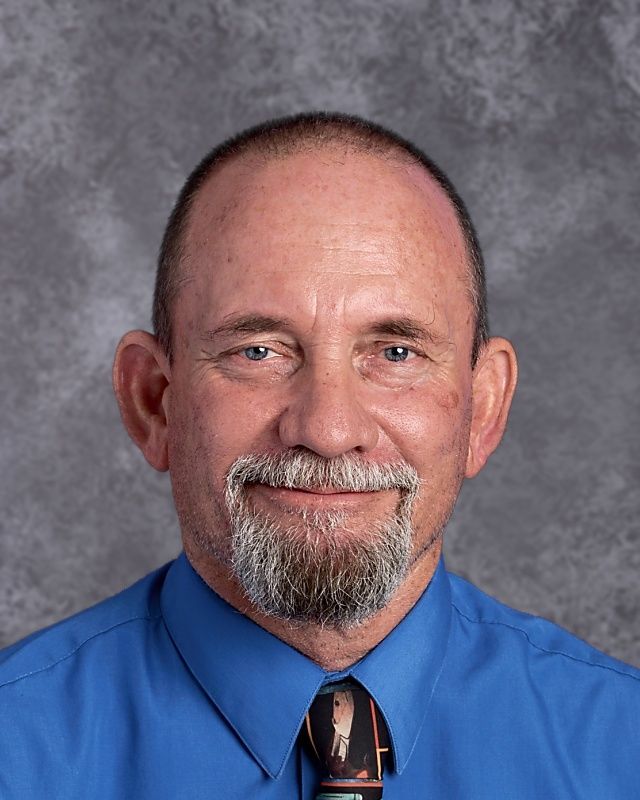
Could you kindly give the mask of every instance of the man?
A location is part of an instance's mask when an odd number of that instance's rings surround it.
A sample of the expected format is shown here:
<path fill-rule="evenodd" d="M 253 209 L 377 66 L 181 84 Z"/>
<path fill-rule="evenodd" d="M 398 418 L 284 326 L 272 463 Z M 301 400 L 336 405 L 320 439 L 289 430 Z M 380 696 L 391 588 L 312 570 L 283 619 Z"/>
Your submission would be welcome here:
<path fill-rule="evenodd" d="M 639 798 L 640 674 L 549 623 L 506 608 L 444 569 L 441 537 L 463 480 L 478 474 L 502 437 L 516 381 L 516 358 L 510 342 L 487 334 L 484 277 L 479 247 L 465 207 L 444 175 L 408 142 L 362 120 L 338 115 L 304 115 L 254 128 L 216 149 L 191 175 L 170 218 L 160 256 L 154 307 L 155 336 L 136 330 L 121 339 L 114 364 L 114 385 L 125 426 L 150 465 L 170 471 L 185 553 L 126 591 L 5 651 L 0 671 L 0 796 L 4 798 L 305 798 Z"/>

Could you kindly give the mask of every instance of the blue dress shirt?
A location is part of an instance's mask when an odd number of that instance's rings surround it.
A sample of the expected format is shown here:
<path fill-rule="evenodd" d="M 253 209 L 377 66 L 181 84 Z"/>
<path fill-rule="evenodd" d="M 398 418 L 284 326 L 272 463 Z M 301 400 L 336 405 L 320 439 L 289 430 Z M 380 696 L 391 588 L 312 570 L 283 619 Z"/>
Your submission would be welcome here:
<path fill-rule="evenodd" d="M 597 651 L 551 623 L 507 608 L 465 581 L 447 573 L 442 560 L 427 590 L 405 619 L 359 663 L 341 673 L 328 673 L 233 609 L 204 584 L 183 555 L 111 599 L 16 644 L 0 654 L 0 799 L 5 800 L 165 800 L 246 800 L 251 799 L 312 800 L 320 774 L 297 739 L 306 710 L 322 683 L 349 675 L 370 690 L 389 726 L 394 767 L 385 774 L 384 800 L 564 800 L 625 800 L 640 797 L 640 672 Z"/>

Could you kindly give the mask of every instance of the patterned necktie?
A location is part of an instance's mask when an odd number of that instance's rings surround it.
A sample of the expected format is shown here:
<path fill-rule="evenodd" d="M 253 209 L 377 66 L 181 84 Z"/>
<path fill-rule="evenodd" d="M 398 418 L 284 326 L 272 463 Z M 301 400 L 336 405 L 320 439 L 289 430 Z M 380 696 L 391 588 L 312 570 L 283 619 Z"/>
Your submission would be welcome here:
<path fill-rule="evenodd" d="M 389 751 L 389 742 L 386 726 L 370 695 L 355 682 L 325 684 L 319 691 L 305 719 L 306 738 L 313 752 L 323 766 L 325 775 L 322 779 L 316 800 L 381 800 L 383 786 L 382 779 L 383 767 Z"/>

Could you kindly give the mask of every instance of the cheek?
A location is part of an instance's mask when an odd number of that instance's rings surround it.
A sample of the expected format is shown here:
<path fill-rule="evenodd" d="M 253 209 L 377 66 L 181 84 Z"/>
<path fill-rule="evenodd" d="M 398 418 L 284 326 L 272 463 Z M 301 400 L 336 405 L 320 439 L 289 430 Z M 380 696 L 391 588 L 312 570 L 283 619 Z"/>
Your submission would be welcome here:
<path fill-rule="evenodd" d="M 268 445 L 271 426 L 268 408 L 249 393 L 235 391 L 202 382 L 200 386 L 194 385 L 177 398 L 174 404 L 170 430 L 170 444 L 183 460 L 193 464 L 194 469 L 203 470 L 213 477 L 214 483 L 220 483 L 229 467 L 239 456 L 252 452 L 256 452 Z"/>
<path fill-rule="evenodd" d="M 410 390 L 382 413 L 384 420 L 382 424 L 388 436 L 405 459 L 419 470 L 426 467 L 431 473 L 436 459 L 442 464 L 442 459 L 459 458 L 462 451 L 466 452 L 465 442 L 468 438 L 470 413 L 470 397 L 464 394 L 461 388 L 449 388 L 436 391 L 431 387 L 430 391 Z"/>
<path fill-rule="evenodd" d="M 445 413 L 449 412 L 454 416 L 456 413 L 461 401 L 459 392 L 455 389 L 449 389 L 451 390 L 444 391 L 435 398 L 437 404 Z"/>

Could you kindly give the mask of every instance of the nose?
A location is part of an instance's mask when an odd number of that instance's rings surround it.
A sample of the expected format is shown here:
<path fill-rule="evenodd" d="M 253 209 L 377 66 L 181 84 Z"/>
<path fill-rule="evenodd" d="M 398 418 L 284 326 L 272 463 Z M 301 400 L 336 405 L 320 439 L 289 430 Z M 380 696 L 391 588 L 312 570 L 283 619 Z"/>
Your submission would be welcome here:
<path fill-rule="evenodd" d="M 357 385 L 362 379 L 347 366 L 332 362 L 321 365 L 306 365 L 299 372 L 291 387 L 291 399 L 279 422 L 279 435 L 282 443 L 288 447 L 302 446 L 326 458 L 332 458 L 352 451 L 369 452 L 378 444 L 379 431 L 375 421 L 358 400 Z"/>

